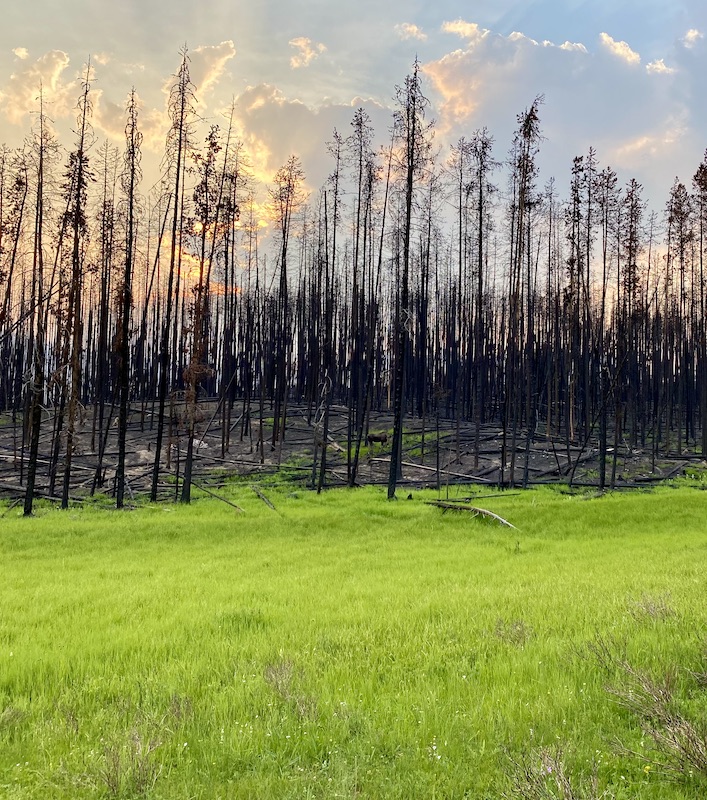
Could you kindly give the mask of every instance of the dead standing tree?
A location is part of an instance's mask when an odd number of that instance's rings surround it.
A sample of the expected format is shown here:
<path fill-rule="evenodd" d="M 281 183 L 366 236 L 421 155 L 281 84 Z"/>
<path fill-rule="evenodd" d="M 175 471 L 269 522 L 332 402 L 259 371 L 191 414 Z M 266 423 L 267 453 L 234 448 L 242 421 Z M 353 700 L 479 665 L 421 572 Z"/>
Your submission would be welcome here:
<path fill-rule="evenodd" d="M 274 406 L 274 415 L 272 441 L 273 451 L 284 441 L 286 423 L 288 374 L 288 365 L 291 342 L 291 312 L 288 294 L 288 250 L 293 220 L 293 216 L 303 201 L 302 184 L 304 180 L 304 175 L 299 158 L 292 155 L 276 174 L 273 187 L 270 191 L 271 203 L 280 240 L 279 265 L 279 284 L 277 294 L 275 328 L 275 368 L 273 394 Z"/>
<path fill-rule="evenodd" d="M 39 444 L 46 376 L 45 352 L 48 303 L 48 299 L 45 295 L 44 270 L 44 220 L 47 209 L 45 202 L 45 184 L 47 165 L 51 161 L 57 147 L 47 128 L 43 105 L 43 96 L 40 86 L 40 106 L 38 127 L 32 147 L 36 170 L 35 209 L 32 249 L 32 283 L 31 304 L 34 321 L 34 340 L 31 358 L 31 377 L 30 382 L 31 394 L 29 408 L 29 452 L 24 503 L 24 516 L 32 515 L 39 450 Z"/>
<path fill-rule="evenodd" d="M 187 444 L 181 502 L 190 503 L 198 391 L 202 379 L 213 373 L 207 362 L 209 323 L 209 287 L 215 252 L 224 192 L 227 158 L 224 159 L 220 177 L 217 171 L 217 158 L 221 148 L 218 128 L 213 125 L 206 141 L 206 151 L 204 155 L 198 154 L 194 156 L 197 172 L 200 178 L 193 195 L 195 214 L 193 229 L 197 239 L 199 271 L 196 284 L 193 288 L 192 319 L 192 345 L 191 360 L 184 374 L 186 386 Z"/>
<path fill-rule="evenodd" d="M 83 338 L 82 299 L 85 267 L 85 251 L 88 234 L 88 225 L 86 213 L 88 183 L 94 178 L 89 169 L 88 151 L 94 141 L 89 120 L 92 113 L 92 106 L 89 98 L 91 69 L 89 60 L 83 82 L 79 108 L 76 148 L 70 155 L 65 187 L 68 201 L 67 226 L 71 232 L 71 263 L 68 293 L 65 348 L 67 358 L 62 362 L 68 370 L 69 385 L 66 446 L 61 499 L 61 508 L 68 508 L 72 458 L 75 445 L 76 424 L 78 415 L 81 378 L 81 358 Z"/>
<path fill-rule="evenodd" d="M 707 454 L 707 326 L 705 300 L 705 249 L 707 245 L 707 152 L 693 177 L 694 200 L 696 221 L 696 230 L 695 234 L 697 247 L 698 273 L 698 282 L 699 290 L 697 311 L 699 315 L 697 325 L 698 371 L 697 375 L 699 406 L 699 415 L 701 431 L 701 448 L 703 454 Z"/>
<path fill-rule="evenodd" d="M 411 317 L 409 294 L 411 255 L 411 238 L 415 192 L 421 176 L 430 159 L 431 126 L 425 123 L 425 113 L 429 102 L 422 92 L 419 70 L 419 62 L 415 61 L 412 73 L 406 77 L 404 87 L 399 87 L 397 93 L 398 108 L 395 113 L 394 128 L 397 140 L 399 160 L 398 165 L 402 179 L 403 205 L 402 222 L 402 269 L 396 306 L 395 333 L 395 379 L 393 412 L 394 416 L 393 438 L 388 483 L 388 499 L 394 498 L 401 468 L 402 448 L 402 426 L 404 407 L 405 358 L 409 336 L 408 324 Z"/>
<path fill-rule="evenodd" d="M 343 140 L 335 128 L 333 135 L 333 139 L 328 145 L 329 154 L 334 158 L 335 166 L 328 179 L 328 184 L 331 189 L 330 193 L 325 190 L 323 196 L 324 223 L 323 228 L 323 249 L 320 242 L 318 250 L 319 267 L 323 264 L 325 273 L 324 288 L 324 332 L 322 374 L 320 384 L 320 430 L 315 431 L 315 446 L 314 461 L 316 467 L 316 457 L 317 445 L 321 445 L 322 451 L 317 488 L 318 493 L 323 489 L 326 474 L 330 411 L 333 389 L 336 383 L 336 375 L 337 367 L 335 353 L 336 349 L 333 345 L 334 311 L 334 293 L 337 253 L 337 235 L 340 218 L 341 196 L 341 168 Z M 348 448 L 348 466 L 350 474 L 350 447 Z M 328 211 L 331 203 L 331 213 Z M 329 232 L 331 227 L 331 239 Z"/>
<path fill-rule="evenodd" d="M 156 502 L 164 434 L 166 401 L 170 368 L 170 334 L 173 322 L 175 272 L 180 252 L 183 206 L 181 202 L 183 191 L 183 170 L 189 146 L 191 121 L 194 104 L 194 88 L 190 78 L 189 61 L 186 48 L 183 48 L 180 67 L 170 91 L 169 106 L 171 125 L 167 141 L 167 157 L 173 182 L 171 240 L 167 287 L 159 350 L 158 409 L 155 455 L 153 467 L 150 500 Z"/>
<path fill-rule="evenodd" d="M 507 335 L 503 381 L 501 467 L 499 473 L 499 483 L 503 486 L 506 466 L 509 457 L 508 483 L 512 486 L 515 480 L 517 441 L 522 414 L 522 397 L 520 388 L 525 377 L 526 391 L 531 375 L 522 373 L 530 369 L 529 358 L 533 332 L 532 305 L 524 309 L 523 302 L 531 303 L 530 292 L 533 291 L 529 245 L 531 209 L 534 202 L 534 184 L 537 173 L 536 158 L 541 138 L 539 127 L 539 107 L 544 99 L 538 96 L 528 109 L 518 116 L 519 127 L 515 136 L 510 160 L 512 201 L 510 209 L 510 236 L 511 240 Z M 510 455 L 507 439 L 510 427 Z M 525 319 L 524 312 L 529 313 L 531 318 Z"/>
<path fill-rule="evenodd" d="M 137 224 L 136 213 L 139 209 L 138 196 L 138 187 L 141 177 L 140 165 L 142 136 L 137 126 L 138 110 L 135 92 L 133 88 L 127 108 L 127 122 L 125 130 L 126 143 L 123 172 L 121 179 L 125 217 L 125 255 L 122 281 L 117 294 L 119 314 L 119 323 L 117 340 L 118 358 L 118 379 L 119 401 L 118 430 L 118 459 L 116 475 L 116 506 L 121 509 L 124 505 L 126 439 L 130 384 L 130 323 L 132 304 L 132 288 L 135 259 Z"/>
<path fill-rule="evenodd" d="M 27 156 L 24 149 L 18 150 L 10 157 L 10 152 L 4 147 L 0 159 L 0 285 L 4 284 L 3 298 L 0 304 L 0 363 L 2 367 L 0 378 L 0 407 L 13 408 L 13 417 L 20 405 L 22 367 L 22 352 L 25 338 L 22 315 L 17 322 L 13 322 L 13 307 L 24 294 L 20 266 L 25 214 L 29 189 Z"/>
<path fill-rule="evenodd" d="M 350 415 L 355 421 L 355 450 L 348 477 L 349 486 L 355 486 L 361 447 L 367 420 L 367 411 L 372 383 L 379 290 L 379 270 L 375 276 L 372 267 L 374 243 L 372 233 L 373 198 L 376 182 L 378 178 L 376 161 L 372 148 L 373 131 L 368 114 L 359 107 L 352 122 L 353 132 L 346 142 L 354 159 L 357 190 L 355 212 L 352 289 L 352 332 L 353 354 L 352 406 L 356 411 Z"/>

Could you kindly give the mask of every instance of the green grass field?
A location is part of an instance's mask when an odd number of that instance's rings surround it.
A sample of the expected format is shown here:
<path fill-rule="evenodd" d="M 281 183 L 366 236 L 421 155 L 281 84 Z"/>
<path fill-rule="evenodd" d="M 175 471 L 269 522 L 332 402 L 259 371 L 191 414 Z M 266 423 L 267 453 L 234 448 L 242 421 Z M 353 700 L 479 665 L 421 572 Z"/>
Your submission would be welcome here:
<path fill-rule="evenodd" d="M 647 800 L 707 797 L 707 774 L 655 749 L 639 717 L 606 688 L 636 689 L 621 660 L 658 682 L 671 675 L 669 706 L 699 732 L 707 728 L 707 522 L 707 494 L 690 487 L 592 498 L 549 490 L 485 497 L 477 503 L 509 519 L 519 530 L 423 504 L 432 492 L 389 503 L 383 490 L 334 491 L 318 496 L 285 488 L 264 490 L 277 508 L 273 511 L 246 485 L 229 493 L 245 514 L 210 498 L 182 506 L 147 506 L 125 513 L 83 506 L 63 513 L 43 505 L 29 521 L 12 508 L 0 521 L 0 798 L 408 798 L 607 797 Z M 526 787 L 545 770 L 547 794 Z M 573 784 L 572 795 L 556 788 L 561 772 Z M 597 790 L 589 788 L 595 770 Z"/>

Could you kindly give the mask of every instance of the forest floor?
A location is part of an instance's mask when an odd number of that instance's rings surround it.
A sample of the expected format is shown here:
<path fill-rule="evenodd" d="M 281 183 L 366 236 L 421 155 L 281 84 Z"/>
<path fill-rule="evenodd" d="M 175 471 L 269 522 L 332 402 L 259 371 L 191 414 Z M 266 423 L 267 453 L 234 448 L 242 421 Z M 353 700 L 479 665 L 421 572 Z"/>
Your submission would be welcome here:
<path fill-rule="evenodd" d="M 578 486 L 599 486 L 599 453 L 597 440 L 571 442 L 538 432 L 528 441 L 527 431 L 520 431 L 516 443 L 516 464 L 511 477 L 509 454 L 501 474 L 503 433 L 499 426 L 481 425 L 478 446 L 474 422 L 407 417 L 404 426 L 401 488 L 440 487 L 453 484 L 530 485 L 571 482 Z M 291 405 L 288 410 L 285 440 L 272 447 L 272 411 L 268 405 L 264 410 L 262 447 L 260 443 L 258 418 L 254 416 L 248 429 L 237 406 L 225 420 L 216 402 L 201 403 L 195 441 L 194 484 L 208 491 L 233 478 L 257 482 L 284 479 L 303 486 L 315 486 L 320 465 L 313 466 L 315 436 L 322 439 L 307 406 Z M 95 490 L 111 494 L 117 462 L 117 429 L 113 415 L 105 426 L 109 432 L 102 456 L 93 408 L 84 409 L 77 428 L 72 464 L 71 496 L 78 499 Z M 632 448 L 625 440 L 617 452 L 614 488 L 636 488 L 689 473 L 694 477 L 707 472 L 707 463 L 696 448 L 654 454 L 650 443 L 644 448 Z M 156 433 L 152 408 L 134 409 L 129 419 L 126 467 L 129 493 L 136 497 L 149 491 L 154 460 Z M 27 448 L 23 449 L 21 416 L 0 415 L 0 497 L 21 497 L 25 477 Z M 385 485 L 388 479 L 393 422 L 392 413 L 371 413 L 370 432 L 387 434 L 387 443 L 361 444 L 356 481 L 358 485 Z M 348 484 L 348 451 L 355 452 L 357 441 L 348 442 L 348 417 L 346 407 L 333 406 L 330 416 L 325 487 Z M 159 493 L 166 499 L 178 494 L 187 442 L 183 416 L 176 408 L 174 415 L 175 425 L 166 432 Z M 52 413 L 47 413 L 43 422 L 37 482 L 38 496 L 50 495 L 49 469 L 53 428 Z M 613 449 L 608 448 L 605 485 L 612 483 Z M 54 493 L 60 492 L 64 445 L 63 441 Z M 506 453 L 512 450 L 509 436 Z"/>

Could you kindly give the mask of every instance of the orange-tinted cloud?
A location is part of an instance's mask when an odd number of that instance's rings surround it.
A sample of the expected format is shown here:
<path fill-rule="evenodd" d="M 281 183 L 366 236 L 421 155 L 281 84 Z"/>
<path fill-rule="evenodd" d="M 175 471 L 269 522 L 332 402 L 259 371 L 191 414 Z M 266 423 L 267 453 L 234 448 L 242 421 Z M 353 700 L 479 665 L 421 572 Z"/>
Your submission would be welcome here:
<path fill-rule="evenodd" d="M 594 146 L 602 163 L 630 172 L 647 184 L 663 181 L 662 166 L 681 161 L 681 150 L 691 144 L 691 121 L 682 92 L 675 92 L 677 76 L 685 73 L 659 58 L 640 68 L 641 56 L 627 45 L 604 34 L 593 52 L 581 43 L 569 41 L 559 46 L 549 41 L 537 41 L 517 31 L 506 36 L 484 31 L 478 25 L 459 20 L 445 28 L 466 39 L 464 46 L 422 66 L 423 72 L 432 84 L 431 98 L 437 107 L 437 127 L 442 138 L 455 139 L 485 125 L 497 140 L 500 155 L 513 138 L 516 115 L 541 92 L 547 97 L 541 113 L 541 127 L 545 140 L 541 148 L 541 159 L 548 153 L 554 165 L 549 172 L 561 176 L 564 164 L 569 165 L 573 156 Z"/>
<path fill-rule="evenodd" d="M 289 41 L 289 45 L 296 50 L 295 54 L 290 57 L 290 66 L 295 69 L 306 67 L 321 54 L 326 51 L 326 46 L 321 43 L 316 43 L 306 37 L 298 37 Z"/>
<path fill-rule="evenodd" d="M 205 99 L 214 88 L 223 74 L 229 61 L 235 57 L 236 49 L 233 40 L 226 40 L 217 45 L 202 45 L 190 52 L 190 77 L 196 88 L 197 97 L 201 105 L 206 105 Z"/>
<path fill-rule="evenodd" d="M 31 113 L 37 111 L 39 106 L 40 85 L 43 92 L 46 112 L 55 119 L 69 115 L 75 106 L 76 84 L 72 81 L 66 81 L 64 74 L 69 65 L 69 55 L 62 50 L 53 50 L 43 55 L 34 61 L 29 61 L 24 48 L 18 48 L 16 54 L 21 60 L 21 68 L 12 74 L 8 82 L 0 91 L 0 108 L 10 122 L 17 124 L 23 124 Z"/>
<path fill-rule="evenodd" d="M 442 30 L 447 33 L 455 34 L 466 40 L 469 46 L 473 46 L 481 41 L 489 35 L 490 30 L 480 28 L 478 24 L 467 22 L 461 19 L 453 21 L 447 21 L 443 23 Z"/>
<path fill-rule="evenodd" d="M 421 41 L 425 41 L 428 37 L 426 33 L 415 24 L 404 22 L 405 23 L 398 24 L 393 27 L 395 32 L 401 40 L 408 40 L 412 39 Z"/>

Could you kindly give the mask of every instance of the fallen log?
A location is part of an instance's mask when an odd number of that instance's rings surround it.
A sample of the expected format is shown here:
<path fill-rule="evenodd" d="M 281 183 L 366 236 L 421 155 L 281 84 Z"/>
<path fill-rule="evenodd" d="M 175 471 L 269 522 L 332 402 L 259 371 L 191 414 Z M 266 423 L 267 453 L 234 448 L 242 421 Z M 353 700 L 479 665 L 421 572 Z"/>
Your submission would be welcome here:
<path fill-rule="evenodd" d="M 462 511 L 466 511 L 471 513 L 475 516 L 481 516 L 492 519 L 509 528 L 516 529 L 514 525 L 498 515 L 488 510 L 469 505 L 463 505 L 458 503 L 446 501 L 437 500 L 435 501 L 426 501 L 426 504 L 435 506 L 442 509 L 444 514 L 447 510 Z"/>
<path fill-rule="evenodd" d="M 244 511 L 241 507 L 229 500 L 217 494 L 206 487 L 202 484 L 198 483 L 192 478 L 191 482 L 197 489 L 215 498 L 236 509 L 240 513 L 244 513 Z"/>
<path fill-rule="evenodd" d="M 251 484 L 251 488 L 258 497 L 270 508 L 274 511 L 276 511 L 276 509 L 272 502 L 271 502 L 257 486 Z"/>

